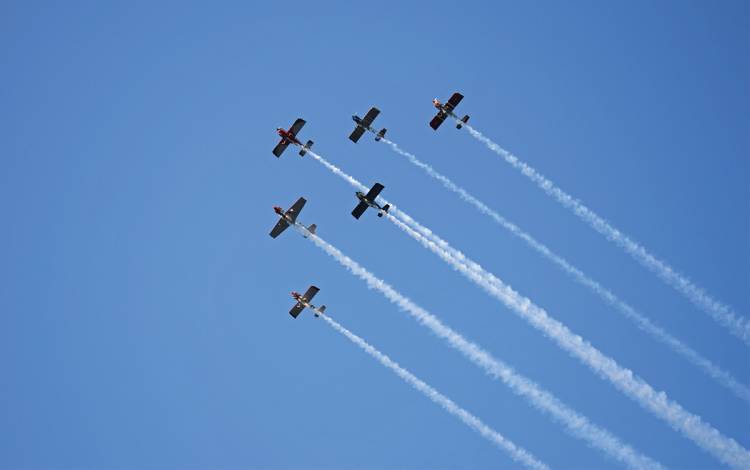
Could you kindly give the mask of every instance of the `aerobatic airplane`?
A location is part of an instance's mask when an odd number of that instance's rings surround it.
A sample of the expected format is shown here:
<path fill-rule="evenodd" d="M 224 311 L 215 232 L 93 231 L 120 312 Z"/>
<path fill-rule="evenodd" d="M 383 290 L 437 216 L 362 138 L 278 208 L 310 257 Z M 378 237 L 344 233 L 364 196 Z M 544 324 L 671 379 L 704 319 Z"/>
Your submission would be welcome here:
<path fill-rule="evenodd" d="M 385 128 L 381 129 L 379 132 L 374 130 L 371 125 L 375 118 L 379 115 L 380 111 L 373 106 L 362 119 L 356 115 L 351 116 L 357 126 L 348 138 L 356 144 L 366 130 L 371 132 L 376 135 L 375 140 L 380 141 L 384 136 L 386 132 Z"/>
<path fill-rule="evenodd" d="M 302 147 L 298 154 L 303 157 L 312 146 L 314 141 L 309 140 L 303 145 L 296 137 L 299 132 L 306 123 L 303 119 L 298 118 L 288 130 L 281 128 L 277 128 L 277 132 L 281 138 L 281 140 L 273 150 L 273 154 L 278 158 L 285 151 L 289 144 L 293 144 Z"/>
<path fill-rule="evenodd" d="M 318 292 L 319 288 L 311 285 L 303 295 L 294 291 L 291 292 L 291 296 L 297 301 L 296 303 L 289 312 L 292 317 L 295 318 L 306 308 L 310 308 L 313 312 L 316 318 L 325 312 L 326 306 L 324 305 L 319 308 L 310 303 L 313 298 Z"/>
<path fill-rule="evenodd" d="M 274 211 L 278 214 L 280 218 L 276 225 L 273 228 L 269 235 L 273 238 L 277 237 L 291 225 L 294 225 L 299 214 L 307 201 L 301 196 L 288 210 L 284 211 L 282 207 L 276 206 L 273 207 Z M 306 229 L 309 234 L 305 234 L 305 239 L 310 234 L 315 234 L 316 230 L 316 224 L 312 224 Z"/>
<path fill-rule="evenodd" d="M 435 131 L 438 128 L 449 115 L 459 121 L 459 117 L 452 112 L 464 97 L 459 93 L 454 93 L 446 104 L 442 104 L 436 97 L 433 101 L 433 105 L 438 109 L 437 115 L 431 120 L 430 125 Z M 469 115 L 465 115 L 456 126 L 457 129 L 461 129 L 463 125 L 469 121 Z"/>
<path fill-rule="evenodd" d="M 382 217 L 384 213 L 387 213 L 390 208 L 390 204 L 386 204 L 382 207 L 374 201 L 385 186 L 379 183 L 375 183 L 366 195 L 359 191 L 356 192 L 356 196 L 360 201 L 351 214 L 358 220 L 368 207 L 371 207 L 378 210 L 378 217 Z"/>

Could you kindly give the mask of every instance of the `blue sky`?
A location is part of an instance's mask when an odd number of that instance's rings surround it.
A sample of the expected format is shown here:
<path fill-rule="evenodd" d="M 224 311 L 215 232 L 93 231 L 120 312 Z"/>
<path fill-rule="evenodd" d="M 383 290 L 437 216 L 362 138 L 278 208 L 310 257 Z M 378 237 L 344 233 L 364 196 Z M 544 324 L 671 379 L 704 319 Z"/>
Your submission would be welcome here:
<path fill-rule="evenodd" d="M 431 100 L 460 90 L 466 97 L 461 106 L 476 128 L 529 163 L 744 316 L 750 311 L 750 48 L 747 38 L 750 9 L 746 2 L 630 2 L 625 3 L 434 2 L 427 6 L 386 3 L 232 3 L 136 2 L 126 5 L 5 3 L 0 9 L 0 166 L 0 257 L 0 371 L 4 377 L 0 407 L 0 468 L 499 468 L 513 465 L 506 455 L 416 392 L 323 323 L 307 315 L 291 320 L 289 291 L 316 284 L 330 315 L 497 430 L 554 467 L 603 468 L 618 466 L 496 383 L 293 231 L 272 241 L 273 205 L 289 206 L 301 194 L 309 200 L 300 221 L 318 224 L 320 235 L 452 326 L 642 452 L 671 467 L 717 467 L 716 461 L 568 356 L 531 327 L 384 220 L 368 213 L 357 222 L 348 214 L 356 203 L 352 189 L 310 158 L 288 151 L 279 161 L 273 157 L 274 129 L 302 116 L 309 122 L 300 136 L 314 140 L 316 151 L 366 184 L 384 183 L 383 195 L 628 368 L 744 446 L 750 448 L 750 408 L 642 332 L 542 258 L 380 144 L 364 137 L 356 146 L 348 140 L 352 115 L 377 105 L 390 138 L 455 181 L 746 384 L 750 382 L 750 360 L 746 346 L 544 194 L 470 136 L 448 125 L 433 133 Z"/>

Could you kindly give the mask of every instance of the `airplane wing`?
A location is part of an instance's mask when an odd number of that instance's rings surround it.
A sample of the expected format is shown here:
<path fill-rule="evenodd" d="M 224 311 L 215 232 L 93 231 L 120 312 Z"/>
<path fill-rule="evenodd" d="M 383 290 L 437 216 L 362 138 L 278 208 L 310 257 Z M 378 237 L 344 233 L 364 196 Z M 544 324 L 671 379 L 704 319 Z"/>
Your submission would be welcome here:
<path fill-rule="evenodd" d="M 283 139 L 282 139 L 273 150 L 273 153 L 277 158 L 281 156 L 284 151 L 285 151 L 289 144 L 289 142 Z"/>
<path fill-rule="evenodd" d="M 302 129 L 306 122 L 303 119 L 299 118 L 295 120 L 295 121 L 289 130 L 289 131 L 292 135 L 296 136 L 298 132 Z"/>
<path fill-rule="evenodd" d="M 303 197 L 300 197 L 285 213 L 291 217 L 292 221 L 296 221 L 297 217 L 305 205 L 306 201 Z"/>
<path fill-rule="evenodd" d="M 315 295 L 319 292 L 319 288 L 311 285 L 308 289 L 303 296 L 306 301 L 309 302 L 312 300 Z"/>
<path fill-rule="evenodd" d="M 379 183 L 375 183 L 365 196 L 366 199 L 372 202 L 374 202 L 376 198 L 379 194 L 384 188 L 384 186 L 383 185 Z"/>
<path fill-rule="evenodd" d="M 352 212 L 352 215 L 357 219 L 359 219 L 369 206 L 366 202 L 360 202 L 355 208 Z"/>
<path fill-rule="evenodd" d="M 446 116 L 444 113 L 438 113 L 431 121 L 429 124 L 434 130 L 437 130 L 444 121 Z"/>
<path fill-rule="evenodd" d="M 459 93 L 454 93 L 445 105 L 448 110 L 451 111 L 456 108 L 463 98 L 463 97 L 464 96 Z"/>
<path fill-rule="evenodd" d="M 356 143 L 362 136 L 365 132 L 365 130 L 363 127 L 357 126 L 354 130 L 349 137 L 349 139 Z"/>
<path fill-rule="evenodd" d="M 284 231 L 289 227 L 289 225 L 284 219 L 280 219 L 277 223 L 273 228 L 269 235 L 273 238 L 277 237 Z"/>
<path fill-rule="evenodd" d="M 362 124 L 365 126 L 370 126 L 374 120 L 379 114 L 380 112 L 377 108 L 373 107 L 367 112 L 367 113 L 362 120 Z"/>
<path fill-rule="evenodd" d="M 289 312 L 292 317 L 297 318 L 298 315 L 303 311 L 305 307 L 301 302 L 297 302 L 292 308 Z"/>

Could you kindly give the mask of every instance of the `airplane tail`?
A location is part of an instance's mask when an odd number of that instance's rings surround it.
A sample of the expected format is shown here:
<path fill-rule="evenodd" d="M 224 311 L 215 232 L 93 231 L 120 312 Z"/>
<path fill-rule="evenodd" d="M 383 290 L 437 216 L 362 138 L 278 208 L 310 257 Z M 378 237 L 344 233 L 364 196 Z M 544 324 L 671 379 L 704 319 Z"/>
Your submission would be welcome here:
<path fill-rule="evenodd" d="M 324 304 L 323 306 L 319 307 L 315 312 L 315 317 L 319 317 L 320 314 L 324 314 L 326 307 Z"/>
<path fill-rule="evenodd" d="M 461 122 L 456 125 L 457 130 L 458 129 L 461 129 L 463 126 L 463 124 L 467 123 L 469 119 L 469 115 L 465 115 L 461 120 Z"/>
<path fill-rule="evenodd" d="M 378 217 L 383 217 L 383 214 L 388 212 L 390 208 L 390 204 L 385 204 L 387 205 L 383 206 L 382 211 L 378 212 Z"/>
<path fill-rule="evenodd" d="M 302 148 L 299 153 L 300 156 L 304 156 L 307 152 L 312 146 L 313 145 L 313 141 L 312 140 L 308 140 L 306 144 Z"/>
<path fill-rule="evenodd" d="M 380 141 L 385 135 L 387 130 L 388 129 L 384 128 L 383 129 L 379 131 L 375 138 L 376 141 Z"/>
<path fill-rule="evenodd" d="M 307 229 L 308 234 L 307 232 L 304 236 L 304 238 L 308 238 L 309 234 L 313 234 L 313 236 L 316 232 L 317 227 L 316 224 L 311 224 Z"/>

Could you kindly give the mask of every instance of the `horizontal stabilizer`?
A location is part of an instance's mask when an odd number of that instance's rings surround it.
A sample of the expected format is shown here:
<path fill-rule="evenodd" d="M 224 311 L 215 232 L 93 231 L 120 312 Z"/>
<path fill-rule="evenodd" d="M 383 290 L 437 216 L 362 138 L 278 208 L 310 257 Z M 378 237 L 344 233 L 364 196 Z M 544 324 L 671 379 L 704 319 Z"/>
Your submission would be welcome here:
<path fill-rule="evenodd" d="M 299 152 L 300 157 L 301 156 L 304 156 L 307 152 L 312 146 L 313 145 L 313 141 L 312 140 L 308 140 L 306 144 L 303 146 Z"/>
<path fill-rule="evenodd" d="M 317 227 L 316 224 L 311 224 L 307 229 L 307 233 L 304 234 L 305 239 L 306 238 L 311 234 L 315 235 Z"/>
<path fill-rule="evenodd" d="M 465 115 L 456 126 L 457 129 L 461 129 L 463 126 L 463 124 L 467 123 L 469 119 L 469 115 Z"/>
<path fill-rule="evenodd" d="M 380 130 L 376 136 L 375 140 L 378 141 L 379 141 L 385 136 L 387 129 L 384 128 Z"/>

